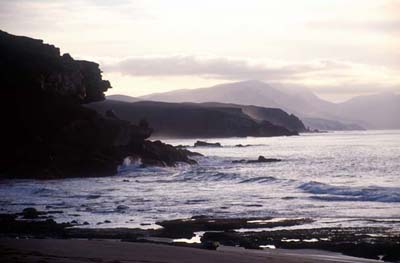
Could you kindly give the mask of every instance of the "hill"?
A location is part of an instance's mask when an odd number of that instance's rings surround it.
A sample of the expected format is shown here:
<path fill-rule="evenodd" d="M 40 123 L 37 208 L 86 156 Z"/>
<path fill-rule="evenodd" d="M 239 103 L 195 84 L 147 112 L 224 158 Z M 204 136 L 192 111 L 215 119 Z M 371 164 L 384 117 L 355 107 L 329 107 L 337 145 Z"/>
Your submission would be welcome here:
<path fill-rule="evenodd" d="M 92 103 L 87 106 L 103 114 L 112 111 L 115 117 L 132 122 L 138 122 L 145 119 L 154 130 L 154 137 L 190 138 L 235 137 L 256 136 L 254 137 L 283 136 L 295 135 L 299 132 L 288 129 L 265 120 L 261 120 L 257 121 L 245 114 L 240 107 L 234 107 L 224 106 L 189 103 L 169 103 L 149 101 L 143 101 L 131 103 L 109 100 L 101 102 Z"/>
<path fill-rule="evenodd" d="M 230 103 L 242 105 L 251 105 L 269 108 L 280 108 L 287 112 L 294 114 L 302 119 L 308 119 L 307 124 L 312 128 L 320 129 L 322 127 L 327 127 L 337 130 L 347 130 L 363 128 L 374 129 L 400 129 L 400 122 L 397 117 L 400 113 L 400 104 L 399 95 L 393 94 L 380 94 L 356 97 L 345 102 L 341 103 L 333 103 L 321 99 L 310 91 L 304 88 L 298 87 L 285 87 L 277 85 L 274 87 L 260 81 L 252 80 L 218 85 L 206 88 L 178 90 L 164 93 L 156 93 L 140 97 L 138 99 L 171 102 L 213 102 Z"/>

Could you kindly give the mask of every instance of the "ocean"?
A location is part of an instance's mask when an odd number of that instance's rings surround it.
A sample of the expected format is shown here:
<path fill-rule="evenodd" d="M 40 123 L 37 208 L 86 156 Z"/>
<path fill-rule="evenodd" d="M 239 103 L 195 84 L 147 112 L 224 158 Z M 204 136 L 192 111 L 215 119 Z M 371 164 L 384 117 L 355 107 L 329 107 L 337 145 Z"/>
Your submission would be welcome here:
<path fill-rule="evenodd" d="M 384 226 L 400 230 L 400 131 L 396 130 L 387 131 L 354 131 L 304 134 L 290 137 L 206 139 L 210 142 L 219 142 L 224 146 L 220 148 L 203 147 L 187 148 L 205 155 L 197 158 L 198 165 L 183 164 L 172 168 L 139 168 L 138 164 L 121 164 L 118 175 L 111 177 L 63 179 L 59 180 L 4 180 L 0 182 L 0 205 L 1 213 L 18 212 L 27 207 L 34 207 L 40 210 L 63 212 L 52 214 L 57 222 L 67 222 L 75 220 L 79 223 L 88 222 L 84 227 L 126 227 L 157 228 L 156 221 L 191 217 L 197 215 L 206 215 L 225 218 L 230 217 L 312 218 L 316 221 L 300 226 L 293 226 L 287 228 L 347 227 Z M 282 162 L 270 163 L 233 163 L 234 160 L 255 160 L 261 155 L 270 158 L 280 158 Z M 162 140 L 173 145 L 194 145 L 195 139 Z M 236 147 L 239 143 L 246 147 Z"/>

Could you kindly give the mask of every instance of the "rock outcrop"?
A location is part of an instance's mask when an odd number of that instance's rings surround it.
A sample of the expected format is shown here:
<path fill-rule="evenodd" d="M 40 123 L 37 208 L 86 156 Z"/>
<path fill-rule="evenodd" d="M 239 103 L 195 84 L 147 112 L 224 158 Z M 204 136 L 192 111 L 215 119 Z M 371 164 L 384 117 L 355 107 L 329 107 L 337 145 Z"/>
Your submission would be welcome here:
<path fill-rule="evenodd" d="M 222 145 L 218 142 L 214 143 L 210 143 L 203 141 L 196 141 L 194 145 L 194 147 L 222 147 Z"/>
<path fill-rule="evenodd" d="M 245 159 L 239 160 L 235 160 L 231 162 L 233 163 L 265 163 L 278 162 L 282 161 L 281 159 L 271 158 L 265 158 L 265 157 L 261 155 L 255 160 L 243 160 Z"/>
<path fill-rule="evenodd" d="M 104 117 L 92 110 L 82 106 L 82 104 L 103 100 L 105 91 L 111 87 L 110 83 L 102 78 L 98 64 L 87 61 L 74 60 L 69 54 L 60 55 L 59 49 L 40 40 L 17 36 L 0 31 L 0 81 L 2 88 L 1 119 L 3 123 L 1 131 L 1 154 L 0 177 L 40 177 L 53 178 L 73 176 L 98 176 L 115 174 L 118 166 L 126 156 L 135 155 L 159 165 L 173 165 L 177 162 L 194 163 L 186 152 L 160 142 L 153 142 L 146 140 L 151 134 L 153 130 L 143 123 L 136 125 L 116 118 Z"/>

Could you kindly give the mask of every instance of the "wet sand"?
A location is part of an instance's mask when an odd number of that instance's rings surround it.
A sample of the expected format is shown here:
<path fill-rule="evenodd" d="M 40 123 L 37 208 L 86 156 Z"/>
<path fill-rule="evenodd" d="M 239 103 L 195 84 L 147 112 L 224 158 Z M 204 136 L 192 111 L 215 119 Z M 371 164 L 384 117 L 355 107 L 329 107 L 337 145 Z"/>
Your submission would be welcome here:
<path fill-rule="evenodd" d="M 249 262 L 256 263 L 263 262 L 276 263 L 280 262 L 291 263 L 312 263 L 316 262 L 327 263 L 340 262 L 345 263 L 366 262 L 380 262 L 382 261 L 371 260 L 344 256 L 340 254 L 314 250 L 284 250 L 280 249 L 256 250 L 248 250 L 230 247 L 221 247 L 216 251 L 183 247 L 145 243 L 137 243 L 103 240 L 82 240 L 70 239 L 66 240 L 58 239 L 26 239 L 22 240 L 5 238 L 0 240 L 0 262 L 24 262 L 31 263 L 35 262 L 48 263 L 55 262 L 59 263 L 70 262 L 99 262 L 120 263 L 129 262 L 152 263 L 176 263 L 180 262 L 195 263 L 211 262 L 242 263 Z"/>

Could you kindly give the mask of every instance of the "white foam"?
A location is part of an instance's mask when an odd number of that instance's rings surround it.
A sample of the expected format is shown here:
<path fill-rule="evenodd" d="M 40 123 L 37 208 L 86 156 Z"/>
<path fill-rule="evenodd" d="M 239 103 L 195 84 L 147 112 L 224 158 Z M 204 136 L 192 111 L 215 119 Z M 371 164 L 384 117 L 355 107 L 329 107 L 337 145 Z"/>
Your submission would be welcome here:
<path fill-rule="evenodd" d="M 305 183 L 299 186 L 299 188 L 309 193 L 316 194 L 312 198 L 328 201 L 363 201 L 386 202 L 400 202 L 400 188 L 392 187 L 383 187 L 377 186 L 359 187 L 335 186 L 318 182 L 313 181 L 311 182 Z"/>

